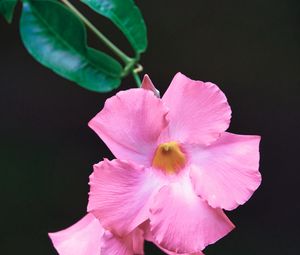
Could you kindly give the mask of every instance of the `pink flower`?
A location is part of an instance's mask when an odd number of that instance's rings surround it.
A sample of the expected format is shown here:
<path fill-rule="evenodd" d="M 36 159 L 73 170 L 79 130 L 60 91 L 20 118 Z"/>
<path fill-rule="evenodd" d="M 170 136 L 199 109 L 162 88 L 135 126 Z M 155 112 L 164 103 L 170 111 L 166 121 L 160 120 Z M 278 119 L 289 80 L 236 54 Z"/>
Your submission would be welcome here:
<path fill-rule="evenodd" d="M 59 232 L 49 234 L 54 246 L 60 255 L 134 255 L 132 254 L 139 255 L 143 254 L 143 247 L 144 239 L 142 230 L 137 228 L 126 236 L 122 237 L 116 237 L 111 232 L 104 229 L 101 225 L 98 219 L 91 214 L 88 214 L 74 225 L 66 229 Z"/>
<path fill-rule="evenodd" d="M 230 123 L 231 111 L 225 96 L 217 86 L 208 82 L 194 81 L 179 73 L 174 78 L 162 99 L 155 96 L 153 92 L 145 89 L 132 89 L 120 92 L 106 101 L 104 108 L 88 124 L 108 146 L 117 159 L 111 161 L 105 160 L 95 165 L 93 173 L 90 178 L 90 192 L 88 210 L 100 219 L 102 225 L 113 233 L 120 236 L 126 235 L 145 222 L 149 222 L 149 235 L 152 241 L 166 250 L 180 254 L 200 254 L 203 249 L 229 233 L 235 227 L 221 209 L 232 210 L 247 201 L 260 184 L 261 178 L 259 171 L 259 136 L 239 135 L 225 132 Z M 146 77 L 143 86 L 154 91 L 151 81 Z"/>

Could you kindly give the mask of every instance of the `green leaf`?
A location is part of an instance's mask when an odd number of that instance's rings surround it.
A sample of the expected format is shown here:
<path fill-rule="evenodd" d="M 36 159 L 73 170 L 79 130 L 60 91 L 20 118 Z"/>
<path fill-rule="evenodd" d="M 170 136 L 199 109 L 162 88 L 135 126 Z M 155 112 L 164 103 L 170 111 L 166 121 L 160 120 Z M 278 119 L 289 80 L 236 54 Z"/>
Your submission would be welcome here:
<path fill-rule="evenodd" d="M 2 14 L 8 23 L 11 23 L 13 18 L 14 10 L 18 0 L 0 0 L 0 14 Z"/>
<path fill-rule="evenodd" d="M 89 90 L 100 92 L 107 92 L 119 86 L 121 81 L 122 66 L 115 60 L 109 56 L 99 51 L 87 47 L 86 38 L 86 31 L 84 26 L 78 18 L 62 4 L 49 0 L 41 1 L 27 1 L 23 3 L 23 8 L 21 17 L 20 28 L 22 41 L 29 52 L 38 62 L 51 69 L 58 74 L 72 81 Z"/>
<path fill-rule="evenodd" d="M 87 5 L 96 12 L 110 19 L 123 33 L 131 44 L 136 53 L 141 53 L 145 51 L 147 47 L 147 31 L 146 26 L 141 13 L 137 6 L 134 4 L 133 0 L 80 0 Z"/>

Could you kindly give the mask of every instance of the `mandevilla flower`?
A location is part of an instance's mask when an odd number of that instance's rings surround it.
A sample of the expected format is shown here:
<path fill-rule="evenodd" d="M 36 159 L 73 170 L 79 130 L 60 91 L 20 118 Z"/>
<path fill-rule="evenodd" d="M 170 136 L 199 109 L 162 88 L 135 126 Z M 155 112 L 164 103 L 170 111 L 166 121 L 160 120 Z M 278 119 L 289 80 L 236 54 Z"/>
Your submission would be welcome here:
<path fill-rule="evenodd" d="M 179 73 L 174 78 L 161 100 L 152 91 L 144 89 L 131 89 L 120 92 L 106 101 L 104 109 L 92 119 L 89 124 L 110 149 L 117 159 L 111 161 L 105 160 L 95 165 L 93 173 L 90 178 L 90 189 L 88 211 L 97 217 L 103 226 L 117 236 L 126 236 L 142 224 L 148 224 L 146 236 L 157 245 L 167 251 L 183 254 L 200 254 L 206 246 L 215 242 L 231 231 L 234 226 L 222 210 L 232 210 L 247 201 L 260 184 L 261 176 L 258 170 L 259 164 L 259 136 L 239 135 L 226 132 L 230 122 L 231 110 L 225 96 L 217 86 L 208 82 L 194 81 Z M 142 86 L 151 89 L 151 81 L 146 77 Z"/>
<path fill-rule="evenodd" d="M 138 228 L 133 231 L 129 234 L 121 238 L 113 235 L 110 231 L 105 230 L 101 225 L 98 219 L 91 214 L 88 214 L 74 225 L 64 230 L 54 233 L 48 233 L 56 250 L 62 255 L 134 255 L 132 254 L 140 255 L 144 254 L 143 249 L 144 238 L 143 237 L 143 231 Z"/>

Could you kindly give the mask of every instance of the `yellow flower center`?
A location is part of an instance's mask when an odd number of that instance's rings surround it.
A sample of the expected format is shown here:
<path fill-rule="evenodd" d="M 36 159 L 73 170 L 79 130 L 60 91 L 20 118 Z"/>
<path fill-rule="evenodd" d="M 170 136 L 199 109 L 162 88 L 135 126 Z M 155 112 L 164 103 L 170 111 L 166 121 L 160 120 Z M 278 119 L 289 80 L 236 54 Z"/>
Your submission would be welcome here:
<path fill-rule="evenodd" d="M 169 143 L 164 143 L 159 145 L 156 150 L 155 153 L 152 163 L 152 166 L 159 169 L 163 170 L 168 173 L 175 173 L 182 169 L 185 166 L 186 160 L 185 154 L 182 151 L 178 143 L 174 142 L 167 142 Z"/>

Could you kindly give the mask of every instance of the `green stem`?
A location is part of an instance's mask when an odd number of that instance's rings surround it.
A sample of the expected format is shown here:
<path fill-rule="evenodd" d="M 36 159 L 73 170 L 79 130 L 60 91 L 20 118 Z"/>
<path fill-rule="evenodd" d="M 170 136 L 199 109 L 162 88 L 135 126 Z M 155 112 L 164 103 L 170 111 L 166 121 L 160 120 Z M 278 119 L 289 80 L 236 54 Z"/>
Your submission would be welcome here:
<path fill-rule="evenodd" d="M 137 55 L 135 58 L 131 58 L 124 53 L 92 24 L 84 15 L 77 10 L 75 6 L 72 5 L 69 1 L 70 0 L 61 0 L 79 19 L 83 21 L 83 22 L 100 40 L 116 55 L 123 61 L 125 65 L 124 70 L 124 76 L 126 76 L 131 72 L 137 85 L 137 87 L 141 87 L 141 80 L 138 74 L 138 72 L 142 71 L 142 66 L 138 65 L 137 69 L 133 69 L 133 68 L 139 60 L 140 56 L 141 55 Z"/>
<path fill-rule="evenodd" d="M 132 74 L 136 83 L 138 88 L 142 87 L 141 86 L 141 80 L 138 74 L 139 73 L 137 73 L 133 71 Z"/>
<path fill-rule="evenodd" d="M 83 21 L 86 25 L 98 38 L 120 58 L 126 65 L 136 61 L 136 60 L 129 57 L 123 52 L 114 44 L 103 34 L 84 16 L 67 0 L 61 0 L 65 5 L 69 7 L 72 12 Z"/>

